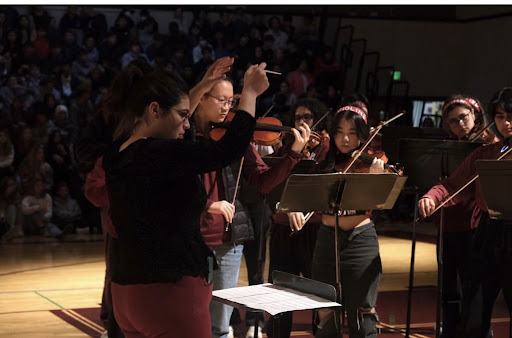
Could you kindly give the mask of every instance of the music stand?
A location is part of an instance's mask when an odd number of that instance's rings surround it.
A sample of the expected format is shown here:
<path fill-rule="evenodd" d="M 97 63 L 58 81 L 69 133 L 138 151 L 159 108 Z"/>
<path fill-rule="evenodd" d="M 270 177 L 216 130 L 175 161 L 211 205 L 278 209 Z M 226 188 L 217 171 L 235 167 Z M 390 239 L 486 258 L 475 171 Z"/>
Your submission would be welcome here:
<path fill-rule="evenodd" d="M 488 208 L 490 218 L 495 219 L 499 219 L 507 221 L 512 221 L 512 209 L 510 205 L 512 198 L 512 160 L 476 160 L 476 166 L 480 181 Z"/>
<path fill-rule="evenodd" d="M 288 179 L 277 211 L 284 212 L 304 211 L 333 212 L 336 216 L 340 210 L 379 210 L 392 208 L 408 177 L 401 177 L 395 174 L 360 174 L 352 173 L 348 174 L 334 173 L 333 174 L 291 175 Z M 335 216 L 336 222 L 334 239 L 335 245 L 337 303 L 341 303 L 341 289 L 339 267 L 339 254 L 338 235 L 339 219 Z M 338 337 L 342 337 L 342 325 L 339 321 L 340 308 L 336 308 L 335 321 L 338 332 Z"/>
<path fill-rule="evenodd" d="M 400 139 L 398 146 L 398 160 L 405 169 L 405 173 L 409 178 L 407 182 L 407 190 L 415 194 L 415 201 L 412 234 L 411 260 L 410 267 L 408 297 L 406 329 L 406 337 L 409 337 L 411 316 L 413 283 L 416 239 L 416 224 L 418 216 L 418 212 L 417 208 L 419 196 L 424 194 L 433 186 L 452 174 L 466 157 L 475 149 L 481 146 L 481 144 L 461 141 L 446 140 Z M 438 291 L 436 325 L 436 337 L 440 336 L 441 307 L 442 303 L 441 295 L 442 285 L 442 270 L 443 262 L 442 258 L 444 215 L 443 209 L 441 209 L 440 220 L 438 231 L 438 243 L 437 247 L 438 251 Z"/>
<path fill-rule="evenodd" d="M 265 311 L 274 316 L 275 316 L 273 331 L 275 338 L 279 337 L 279 317 L 281 313 L 296 310 L 314 309 L 328 307 L 339 307 L 342 305 L 335 302 L 336 298 L 336 290 L 332 285 L 325 283 L 294 275 L 276 270 L 272 272 L 273 284 L 263 284 L 219 290 L 213 291 L 212 300 L 248 311 Z"/>
<path fill-rule="evenodd" d="M 261 205 L 263 215 L 260 218 L 259 228 L 258 259 L 258 278 L 263 282 L 264 278 L 263 274 L 265 269 L 265 260 L 267 232 L 264 226 L 265 215 L 267 210 L 267 203 L 271 210 L 274 210 L 277 203 L 284 189 L 285 183 L 284 181 L 267 194 L 261 194 L 252 186 L 248 184 L 242 185 L 239 196 L 240 201 L 242 201 L 246 204 Z M 314 172 L 316 171 L 316 161 L 307 159 L 303 159 L 296 164 L 291 171 L 290 174 L 294 174 L 299 173 L 304 174 Z M 269 156 L 265 156 L 261 158 L 270 168 L 284 160 L 284 157 Z M 258 332 L 259 321 L 255 318 L 255 332 Z"/>

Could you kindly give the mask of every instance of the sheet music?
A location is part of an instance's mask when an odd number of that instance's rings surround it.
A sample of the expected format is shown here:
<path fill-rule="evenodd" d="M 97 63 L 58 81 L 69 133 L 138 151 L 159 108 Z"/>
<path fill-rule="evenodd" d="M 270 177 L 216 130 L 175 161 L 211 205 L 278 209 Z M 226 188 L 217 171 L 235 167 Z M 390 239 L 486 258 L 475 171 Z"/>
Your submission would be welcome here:
<path fill-rule="evenodd" d="M 342 306 L 339 304 L 314 295 L 308 294 L 288 288 L 266 283 L 268 284 L 264 284 L 213 291 L 213 297 L 229 301 L 234 303 L 241 304 L 249 308 L 259 310 L 263 310 L 273 315 L 289 311 L 311 309 Z"/>

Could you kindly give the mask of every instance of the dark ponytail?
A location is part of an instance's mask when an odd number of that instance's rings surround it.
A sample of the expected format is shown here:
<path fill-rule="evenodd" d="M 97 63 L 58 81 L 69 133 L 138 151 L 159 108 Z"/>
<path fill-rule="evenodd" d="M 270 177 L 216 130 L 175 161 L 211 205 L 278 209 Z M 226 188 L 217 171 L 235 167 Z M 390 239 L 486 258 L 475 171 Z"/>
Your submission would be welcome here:
<path fill-rule="evenodd" d="M 144 120 L 147 106 L 152 102 L 157 102 L 160 106 L 164 115 L 170 112 L 170 108 L 178 104 L 182 98 L 188 95 L 188 87 L 184 80 L 176 74 L 162 69 L 146 73 L 134 64 L 130 64 L 117 75 L 113 82 L 104 106 L 106 121 L 117 127 L 114 136 L 114 140 L 129 136 L 138 123 Z"/>

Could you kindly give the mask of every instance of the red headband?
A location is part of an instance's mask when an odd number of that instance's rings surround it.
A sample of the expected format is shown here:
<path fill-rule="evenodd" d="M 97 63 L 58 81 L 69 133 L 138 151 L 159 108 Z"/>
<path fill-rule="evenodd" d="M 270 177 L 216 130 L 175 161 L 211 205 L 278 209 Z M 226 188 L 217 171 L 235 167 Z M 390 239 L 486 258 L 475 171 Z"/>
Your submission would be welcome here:
<path fill-rule="evenodd" d="M 448 108 L 449 107 L 455 104 L 461 104 L 466 106 L 470 109 L 472 110 L 474 109 L 471 103 L 467 102 L 469 101 L 465 99 L 455 99 L 451 101 L 450 101 L 444 105 L 443 109 L 442 110 L 443 114 L 445 114 Z"/>
<path fill-rule="evenodd" d="M 365 108 L 368 109 L 366 105 L 363 101 L 358 100 L 356 101 L 355 101 L 351 104 L 357 105 L 363 109 Z"/>
<path fill-rule="evenodd" d="M 365 124 L 367 124 L 367 116 L 365 112 L 361 109 L 357 107 L 353 106 L 343 106 L 345 107 L 341 107 L 336 113 L 337 114 L 344 111 L 350 111 L 357 114 L 364 120 Z"/>
<path fill-rule="evenodd" d="M 480 113 L 482 113 L 481 108 L 478 102 L 474 99 L 470 97 L 466 98 L 466 101 L 471 104 L 471 106 L 475 109 Z"/>

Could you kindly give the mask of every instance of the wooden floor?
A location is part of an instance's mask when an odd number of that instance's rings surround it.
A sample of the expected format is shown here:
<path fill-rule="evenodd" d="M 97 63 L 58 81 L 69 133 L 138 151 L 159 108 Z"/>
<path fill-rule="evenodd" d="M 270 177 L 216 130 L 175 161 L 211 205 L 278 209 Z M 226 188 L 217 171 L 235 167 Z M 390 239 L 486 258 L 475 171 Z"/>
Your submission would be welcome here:
<path fill-rule="evenodd" d="M 0 245 L 0 337 L 87 337 L 84 333 L 52 314 L 50 310 L 64 309 L 74 315 L 70 309 L 98 307 L 101 300 L 105 268 L 104 259 L 104 250 L 100 235 L 94 237 L 85 236 L 73 242 L 60 242 L 52 239 L 42 243 L 13 243 Z M 404 290 L 408 284 L 411 242 L 407 240 L 385 237 L 380 237 L 381 254 L 384 272 L 382 283 L 380 289 L 384 291 L 397 290 Z M 415 286 L 431 286 L 436 284 L 436 260 L 435 245 L 418 242 L 416 247 Z M 247 285 L 247 273 L 243 261 L 238 286 Z M 99 325 L 92 323 L 84 323 L 100 334 L 103 330 Z"/>

